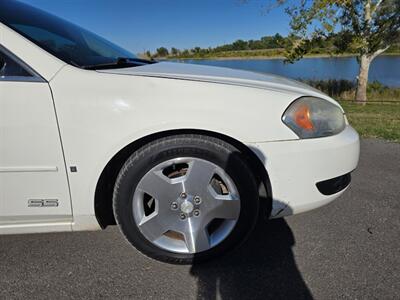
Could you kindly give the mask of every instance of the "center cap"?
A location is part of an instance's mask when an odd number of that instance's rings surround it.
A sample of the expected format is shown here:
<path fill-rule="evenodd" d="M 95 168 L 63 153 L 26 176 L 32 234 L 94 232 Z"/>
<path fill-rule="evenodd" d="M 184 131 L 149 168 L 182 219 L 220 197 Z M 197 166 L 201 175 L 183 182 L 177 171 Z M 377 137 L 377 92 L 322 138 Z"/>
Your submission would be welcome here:
<path fill-rule="evenodd" d="M 183 213 L 188 214 L 192 213 L 193 209 L 194 209 L 194 205 L 192 203 L 188 201 L 185 201 L 181 204 L 180 209 Z"/>

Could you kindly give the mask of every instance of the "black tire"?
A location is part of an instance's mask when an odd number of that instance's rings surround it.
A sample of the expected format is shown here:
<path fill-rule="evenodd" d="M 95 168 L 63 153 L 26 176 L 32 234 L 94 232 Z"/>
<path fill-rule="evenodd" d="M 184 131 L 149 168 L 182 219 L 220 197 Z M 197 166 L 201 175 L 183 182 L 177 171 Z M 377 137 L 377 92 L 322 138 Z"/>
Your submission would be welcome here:
<path fill-rule="evenodd" d="M 242 243 L 253 229 L 258 217 L 259 205 L 257 185 L 251 170 L 246 163 L 244 155 L 233 146 L 219 139 L 202 135 L 189 135 L 185 134 L 166 137 L 151 142 L 138 150 L 131 155 L 122 168 L 117 178 L 113 195 L 113 205 L 115 218 L 122 232 L 130 243 L 141 252 L 154 259 L 170 263 L 181 264 L 189 264 L 210 259 L 220 255 L 234 248 Z M 219 166 L 230 176 L 236 186 L 240 196 L 241 206 L 239 217 L 235 226 L 228 236 L 220 243 L 211 249 L 198 253 L 192 254 L 170 252 L 160 248 L 148 241 L 136 225 L 132 211 L 133 194 L 141 178 L 152 168 L 162 162 L 182 156 L 199 158 L 210 161 Z"/>

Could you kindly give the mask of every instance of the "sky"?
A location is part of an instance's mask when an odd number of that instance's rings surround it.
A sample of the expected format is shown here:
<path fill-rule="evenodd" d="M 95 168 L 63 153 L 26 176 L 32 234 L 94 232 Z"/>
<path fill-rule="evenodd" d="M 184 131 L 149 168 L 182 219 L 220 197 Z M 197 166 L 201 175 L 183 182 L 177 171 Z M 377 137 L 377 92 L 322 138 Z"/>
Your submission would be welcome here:
<path fill-rule="evenodd" d="M 239 0 L 19 0 L 56 15 L 98 34 L 111 41 L 135 53 L 139 53 L 148 50 L 154 52 L 156 48 L 163 46 L 168 48 L 175 47 L 180 49 L 191 48 L 198 46 L 203 48 L 212 47 L 226 43 L 230 43 L 238 39 L 258 39 L 263 36 L 279 33 L 286 36 L 289 31 L 289 19 L 281 8 L 277 8 L 266 14 L 265 5 L 272 0 L 250 0 L 245 3 Z"/>

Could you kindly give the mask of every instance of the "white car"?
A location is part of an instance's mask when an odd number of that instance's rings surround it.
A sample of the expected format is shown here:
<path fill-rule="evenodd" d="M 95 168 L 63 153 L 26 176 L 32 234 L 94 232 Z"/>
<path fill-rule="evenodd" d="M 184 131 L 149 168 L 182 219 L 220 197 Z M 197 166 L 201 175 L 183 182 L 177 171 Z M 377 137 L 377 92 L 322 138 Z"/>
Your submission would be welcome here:
<path fill-rule="evenodd" d="M 61 19 L 20 2 L 0 0 L 0 234 L 97 230 L 116 223 L 130 243 L 146 255 L 164 261 L 175 263 L 189 263 L 217 256 L 239 244 L 251 231 L 260 212 L 273 219 L 310 210 L 329 203 L 343 193 L 350 183 L 350 174 L 357 166 L 359 155 L 359 136 L 348 123 L 340 105 L 328 96 L 304 84 L 276 76 L 222 68 L 143 60 L 98 36 Z"/>

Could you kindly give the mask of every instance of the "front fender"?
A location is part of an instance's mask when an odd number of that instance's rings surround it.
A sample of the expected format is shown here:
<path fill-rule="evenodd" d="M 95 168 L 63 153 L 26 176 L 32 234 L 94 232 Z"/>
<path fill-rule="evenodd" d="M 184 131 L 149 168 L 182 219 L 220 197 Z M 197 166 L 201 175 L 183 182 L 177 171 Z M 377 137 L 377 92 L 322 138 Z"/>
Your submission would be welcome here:
<path fill-rule="evenodd" d="M 245 144 L 257 142 L 298 139 L 296 135 L 281 122 L 281 115 L 290 103 L 300 95 L 292 93 L 236 86 L 192 81 L 106 74 L 78 69 L 67 65 L 55 77 L 50 83 L 54 98 L 67 167 L 76 166 L 78 171 L 69 174 L 74 216 L 74 220 L 94 218 L 94 198 L 97 181 L 103 169 L 114 155 L 131 143 L 141 138 L 161 131 L 185 129 L 193 129 L 211 131 L 231 137 Z"/>

